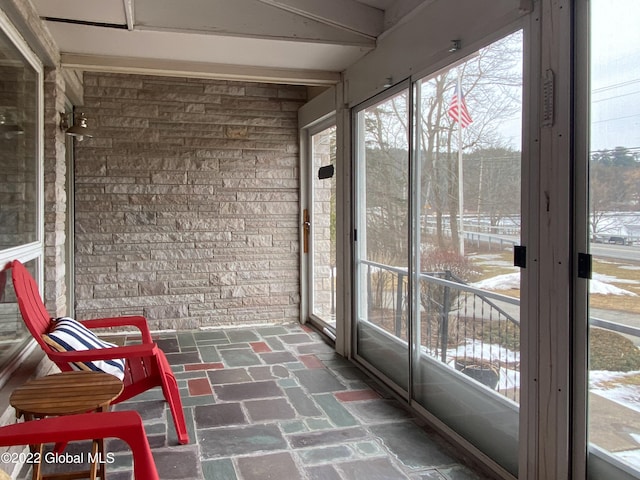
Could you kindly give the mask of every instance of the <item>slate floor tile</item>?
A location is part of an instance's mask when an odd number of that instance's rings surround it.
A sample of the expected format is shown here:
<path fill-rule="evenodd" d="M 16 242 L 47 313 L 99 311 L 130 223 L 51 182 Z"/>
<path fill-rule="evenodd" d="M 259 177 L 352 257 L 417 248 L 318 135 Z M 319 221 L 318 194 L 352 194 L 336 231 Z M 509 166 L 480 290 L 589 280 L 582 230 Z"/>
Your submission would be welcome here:
<path fill-rule="evenodd" d="M 168 361 L 170 365 L 180 365 L 198 363 L 202 361 L 200 355 L 196 350 L 192 352 L 182 353 L 167 353 L 166 356 Z"/>
<path fill-rule="evenodd" d="M 169 480 L 174 479 L 180 480 L 201 478 L 200 463 L 197 448 L 196 446 L 189 446 L 178 449 L 164 449 L 155 451 L 154 458 L 158 472 L 160 478 Z"/>
<path fill-rule="evenodd" d="M 165 354 L 174 353 L 180 353 L 180 346 L 177 338 L 162 338 L 160 339 L 156 339 L 155 342 L 158 346 Z"/>
<path fill-rule="evenodd" d="M 266 424 L 264 425 L 254 425 L 243 427 L 231 427 L 200 430 L 198 438 L 203 459 L 223 458 L 233 456 L 239 456 L 253 454 L 260 451 L 287 450 L 287 444 L 276 424 Z"/>
<path fill-rule="evenodd" d="M 215 385 L 233 383 L 238 383 L 249 382 L 253 380 L 245 368 L 226 368 L 221 370 L 208 371 L 207 374 L 212 384 Z"/>
<path fill-rule="evenodd" d="M 276 453 L 267 455 L 257 455 L 238 459 L 238 468 L 244 480 L 285 479 L 290 479 L 290 480 L 302 478 L 302 475 L 295 462 L 289 453 Z"/>
<path fill-rule="evenodd" d="M 211 395 L 212 391 L 211 386 L 208 379 L 204 378 L 196 378 L 188 380 L 188 384 L 189 394 L 193 396 L 206 395 Z"/>
<path fill-rule="evenodd" d="M 278 398 L 276 399 L 255 400 L 245 402 L 245 407 L 248 412 L 250 420 L 253 422 L 259 422 L 271 420 L 284 420 L 296 418 L 295 412 L 285 398 Z"/>
<path fill-rule="evenodd" d="M 250 366 L 263 364 L 258 356 L 251 349 L 232 349 L 226 350 L 219 350 L 220 356 L 228 367 Z"/>
<path fill-rule="evenodd" d="M 341 480 L 341 478 L 332 465 L 321 465 L 323 466 L 308 467 L 306 470 L 310 480 Z"/>
<path fill-rule="evenodd" d="M 260 356 L 264 363 L 269 364 L 281 364 L 285 363 L 294 362 L 298 360 L 292 353 L 288 352 L 272 352 L 270 353 L 261 353 Z"/>
<path fill-rule="evenodd" d="M 268 344 L 273 351 L 280 351 L 285 349 L 285 348 L 282 342 L 279 337 L 273 336 L 269 337 L 265 337 L 264 341 Z"/>
<path fill-rule="evenodd" d="M 281 397 L 285 394 L 275 381 L 263 381 L 261 382 L 255 382 L 214 386 L 214 390 L 219 399 L 225 401 L 234 401 L 273 397 Z"/>
<path fill-rule="evenodd" d="M 358 461 L 340 463 L 335 467 L 344 473 L 346 478 L 353 480 L 396 480 L 407 479 L 408 477 L 396 467 L 386 458 L 380 458 L 378 459 L 370 459 Z"/>
<path fill-rule="evenodd" d="M 239 330 L 228 330 L 227 335 L 231 343 L 248 342 L 254 342 L 260 340 L 260 338 L 254 331 L 250 330 L 241 329 Z"/>
<path fill-rule="evenodd" d="M 206 330 L 204 331 L 197 331 L 193 333 L 193 335 L 197 342 L 203 340 L 228 340 L 226 333 L 222 330 Z"/>
<path fill-rule="evenodd" d="M 346 460 L 353 456 L 353 452 L 347 445 L 337 445 L 335 446 L 331 446 L 305 450 L 298 452 L 298 455 L 303 463 L 304 465 L 309 465 L 333 463 Z"/>
<path fill-rule="evenodd" d="M 240 403 L 221 403 L 218 404 L 199 406 L 194 407 L 194 416 L 197 428 L 207 428 L 246 424 L 247 420 Z"/>
<path fill-rule="evenodd" d="M 455 450 L 434 433 L 424 428 L 421 420 L 413 417 L 388 393 L 377 393 L 376 384 L 352 363 L 340 356 L 314 332 L 297 324 L 284 324 L 255 327 L 171 333 L 167 332 L 155 337 L 166 353 L 177 379 L 191 443 L 179 446 L 170 413 L 159 386 L 115 406 L 112 410 L 135 410 L 139 412 L 162 479 L 199 480 L 360 480 L 486 480 L 485 476 L 454 458 Z M 115 453 L 116 462 L 107 466 L 109 480 L 132 480 L 132 457 L 127 445 L 121 440 L 109 439 L 106 451 Z M 111 340 L 120 345 L 140 343 L 139 336 L 125 335 Z M 31 479 L 30 468 L 24 467 L 17 480 Z"/>
<path fill-rule="evenodd" d="M 287 334 L 288 330 L 280 326 L 268 326 L 266 327 L 256 327 L 256 331 L 259 335 L 263 337 L 280 335 Z"/>
<path fill-rule="evenodd" d="M 329 345 L 323 342 L 319 342 L 306 345 L 300 345 L 296 348 L 299 354 L 313 354 L 332 353 L 334 352 L 333 348 Z"/>
<path fill-rule="evenodd" d="M 112 410 L 129 410 L 133 409 L 139 413 L 143 421 L 150 420 L 162 419 L 165 411 L 165 404 L 164 400 L 154 400 L 150 401 L 123 403 L 112 406 Z"/>
<path fill-rule="evenodd" d="M 296 344 L 309 343 L 313 341 L 312 337 L 305 333 L 290 333 L 292 334 L 280 335 L 280 340 L 286 344 L 292 345 Z"/>
<path fill-rule="evenodd" d="M 297 370 L 293 373 L 298 379 L 300 383 L 308 392 L 313 394 L 318 393 L 336 392 L 337 391 L 345 390 L 346 386 L 341 383 L 332 373 L 325 369 L 306 369 L 304 370 Z"/>
<path fill-rule="evenodd" d="M 231 459 L 223 459 L 219 460 L 203 461 L 202 468 L 204 480 L 237 480 L 235 469 Z"/>
<path fill-rule="evenodd" d="M 367 437 L 367 433 L 364 429 L 357 427 L 349 428 L 325 431 L 294 434 L 288 437 L 289 442 L 293 448 L 304 448 L 322 445 L 327 445 L 352 442 L 356 440 L 360 440 Z"/>
<path fill-rule="evenodd" d="M 342 405 L 332 394 L 322 394 L 320 395 L 315 395 L 314 400 L 326 414 L 333 424 L 340 427 L 354 426 L 358 424 L 357 420 Z"/>
<path fill-rule="evenodd" d="M 374 424 L 407 418 L 411 418 L 409 412 L 404 409 L 395 401 L 389 400 L 378 399 L 374 400 L 359 402 L 346 402 L 342 404 L 358 418 L 363 422 L 367 424 Z"/>
<path fill-rule="evenodd" d="M 461 465 L 456 465 L 458 466 L 439 468 L 438 470 L 443 476 L 447 480 L 487 480 L 487 477 L 480 473 L 474 472 L 469 468 L 465 466 Z"/>
<path fill-rule="evenodd" d="M 412 468 L 426 467 L 429 466 L 436 467 L 456 463 L 454 459 L 444 450 L 440 444 L 436 441 L 422 429 L 410 421 L 405 422 L 394 423 L 371 426 L 370 429 L 399 460 L 405 465 Z"/>
<path fill-rule="evenodd" d="M 302 416 L 318 416 L 322 414 L 321 410 L 317 406 L 312 398 L 304 392 L 302 388 L 298 387 L 293 387 L 284 389 L 285 393 L 298 414 Z"/>

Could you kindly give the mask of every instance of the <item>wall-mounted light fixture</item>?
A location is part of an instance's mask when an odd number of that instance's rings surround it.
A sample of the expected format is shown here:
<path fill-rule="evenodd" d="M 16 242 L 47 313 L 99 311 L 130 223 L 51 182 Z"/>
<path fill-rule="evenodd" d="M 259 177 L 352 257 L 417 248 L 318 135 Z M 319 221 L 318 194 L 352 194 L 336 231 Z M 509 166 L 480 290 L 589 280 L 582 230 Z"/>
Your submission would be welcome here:
<path fill-rule="evenodd" d="M 90 138 L 94 136 L 93 131 L 88 125 L 86 117 L 84 113 L 80 113 L 73 125 L 70 125 L 70 119 L 74 115 L 71 113 L 60 113 L 61 118 L 60 125 L 61 130 L 65 132 L 66 135 L 76 137 L 78 141 L 82 141 L 84 137 Z"/>
<path fill-rule="evenodd" d="M 2 138 L 9 139 L 24 134 L 24 129 L 18 125 L 10 122 L 6 114 L 4 113 L 0 113 L 0 135 Z"/>

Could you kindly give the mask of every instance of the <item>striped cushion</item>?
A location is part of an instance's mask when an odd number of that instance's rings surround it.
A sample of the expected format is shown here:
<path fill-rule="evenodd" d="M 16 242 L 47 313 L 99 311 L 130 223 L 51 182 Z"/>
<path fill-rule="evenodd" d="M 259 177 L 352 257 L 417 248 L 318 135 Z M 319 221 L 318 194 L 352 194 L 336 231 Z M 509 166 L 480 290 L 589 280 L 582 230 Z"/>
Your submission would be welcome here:
<path fill-rule="evenodd" d="M 100 340 L 96 335 L 79 322 L 69 317 L 61 317 L 54 320 L 55 327 L 47 334 L 43 334 L 43 340 L 57 352 L 88 350 L 93 349 L 117 347 L 117 345 Z M 69 364 L 75 370 L 82 370 L 101 371 L 115 376 L 121 380 L 124 378 L 124 359 L 111 359 L 109 360 L 101 360 L 90 362 L 77 362 Z"/>

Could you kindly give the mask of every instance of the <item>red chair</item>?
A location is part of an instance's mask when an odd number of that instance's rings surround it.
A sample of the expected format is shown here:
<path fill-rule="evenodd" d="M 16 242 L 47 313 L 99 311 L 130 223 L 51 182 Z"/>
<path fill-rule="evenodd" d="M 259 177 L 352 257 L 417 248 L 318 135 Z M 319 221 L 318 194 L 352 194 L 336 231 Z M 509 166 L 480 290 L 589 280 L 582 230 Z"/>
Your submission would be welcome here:
<path fill-rule="evenodd" d="M 120 411 L 118 412 L 90 413 L 73 415 L 61 417 L 52 417 L 39 420 L 8 425 L 0 428 L 0 446 L 29 445 L 61 442 L 65 443 L 82 440 L 91 440 L 107 438 L 120 438 L 130 446 L 133 455 L 135 480 L 160 480 L 157 471 L 140 415 L 133 411 Z"/>
<path fill-rule="evenodd" d="M 22 317 L 28 329 L 48 357 L 63 371 L 72 371 L 71 362 L 88 362 L 121 358 L 125 359 L 125 372 L 123 393 L 112 403 L 119 403 L 160 385 L 165 398 L 169 405 L 177 434 L 178 442 L 184 444 L 189 442 L 182 404 L 176 380 L 165 355 L 153 341 L 145 317 L 133 316 L 85 320 L 81 322 L 88 329 L 132 326 L 136 327 L 142 335 L 141 344 L 128 346 L 77 351 L 58 352 L 50 347 L 42 338 L 52 327 L 52 321 L 40 296 L 37 283 L 21 262 L 14 260 L 11 264 L 13 285 Z"/>

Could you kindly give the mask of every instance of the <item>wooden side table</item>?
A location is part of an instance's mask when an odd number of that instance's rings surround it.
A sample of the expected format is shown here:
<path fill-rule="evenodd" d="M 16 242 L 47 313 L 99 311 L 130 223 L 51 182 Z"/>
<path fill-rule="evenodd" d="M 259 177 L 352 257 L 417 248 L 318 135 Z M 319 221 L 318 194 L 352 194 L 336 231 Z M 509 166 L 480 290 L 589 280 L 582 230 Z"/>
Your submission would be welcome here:
<path fill-rule="evenodd" d="M 69 371 L 42 377 L 28 382 L 14 390 L 10 397 L 10 404 L 15 408 L 17 418 L 24 416 L 25 421 L 29 421 L 50 416 L 57 416 L 81 413 L 107 411 L 112 401 L 119 396 L 123 389 L 123 383 L 115 376 L 101 372 L 85 371 Z M 33 464 L 32 480 L 39 480 L 46 478 L 85 478 L 88 473 L 90 480 L 94 480 L 99 476 L 103 480 L 105 479 L 105 462 L 92 461 L 89 471 L 47 476 L 42 476 L 43 445 L 32 446 L 32 451 L 38 454 L 39 461 Z M 104 459 L 104 440 L 93 440 L 91 459 Z"/>

